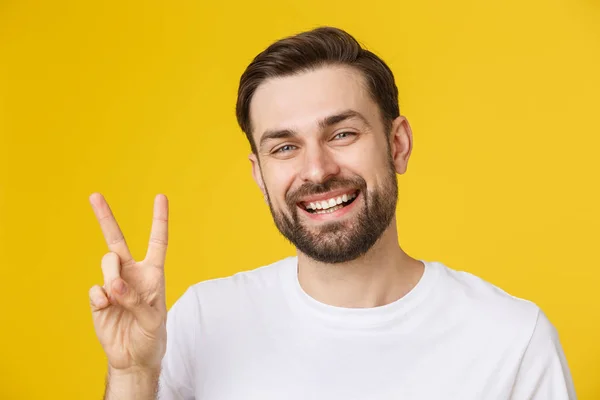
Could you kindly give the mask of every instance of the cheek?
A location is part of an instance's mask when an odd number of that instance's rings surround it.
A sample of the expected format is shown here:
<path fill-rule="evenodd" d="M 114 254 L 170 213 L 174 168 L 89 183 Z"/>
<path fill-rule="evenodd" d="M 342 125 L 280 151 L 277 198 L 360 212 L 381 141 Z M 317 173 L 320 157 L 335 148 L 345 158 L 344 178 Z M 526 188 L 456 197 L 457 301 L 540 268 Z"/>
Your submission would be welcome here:
<path fill-rule="evenodd" d="M 263 178 L 266 189 L 268 192 L 272 203 L 277 204 L 285 203 L 285 196 L 294 181 L 294 171 L 290 164 L 282 163 L 271 163 L 263 169 Z"/>
<path fill-rule="evenodd" d="M 385 143 L 380 143 L 370 140 L 359 146 L 355 146 L 342 154 L 339 158 L 342 169 L 353 175 L 357 175 L 361 177 L 370 185 L 377 182 L 380 178 L 385 175 L 389 165 L 387 150 L 378 146 L 385 145 Z"/>
<path fill-rule="evenodd" d="M 368 154 L 368 161 L 377 175 L 383 175 L 387 176 L 389 174 L 390 162 L 390 157 L 391 157 L 388 143 L 386 141 L 383 134 L 379 134 L 376 141 L 375 139 L 366 150 L 365 148 L 365 154 Z"/>

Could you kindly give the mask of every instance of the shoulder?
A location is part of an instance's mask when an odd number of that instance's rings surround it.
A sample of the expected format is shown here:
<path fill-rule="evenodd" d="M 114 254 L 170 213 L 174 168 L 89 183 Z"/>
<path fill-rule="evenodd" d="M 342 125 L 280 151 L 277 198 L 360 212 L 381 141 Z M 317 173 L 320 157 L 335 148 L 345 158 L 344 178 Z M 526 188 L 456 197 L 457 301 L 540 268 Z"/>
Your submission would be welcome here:
<path fill-rule="evenodd" d="M 207 307 L 219 309 L 234 307 L 240 303 L 278 295 L 282 288 L 281 282 L 284 277 L 292 272 L 296 264 L 296 257 L 288 257 L 270 264 L 261 266 L 251 270 L 243 271 L 227 277 L 211 279 L 193 284 L 186 291 L 175 303 L 169 312 L 175 309 L 205 308 Z"/>
<path fill-rule="evenodd" d="M 189 290 L 194 291 L 199 297 L 216 296 L 221 296 L 225 293 L 228 295 L 235 295 L 243 292 L 260 290 L 261 291 L 271 288 L 278 287 L 282 278 L 282 274 L 289 272 L 295 265 L 296 257 L 288 257 L 267 265 L 261 266 L 251 270 L 243 271 L 227 277 L 212 279 L 197 283 L 191 286 Z"/>
<path fill-rule="evenodd" d="M 439 263 L 433 263 L 439 272 L 440 296 L 439 300 L 444 303 L 450 310 L 450 314 L 455 316 L 468 326 L 472 327 L 484 334 L 489 334 L 495 337 L 502 336 L 517 339 L 524 343 L 528 342 L 539 322 L 541 311 L 537 304 L 531 301 L 511 294 L 499 287 L 471 273 L 454 269 Z"/>
<path fill-rule="evenodd" d="M 439 284 L 435 295 L 437 300 L 436 315 L 447 322 L 444 332 L 450 332 L 448 325 L 454 328 L 462 340 L 469 341 L 462 348 L 472 348 L 491 365 L 495 368 L 501 365 L 510 367 L 515 380 L 512 393 L 515 398 L 542 399 L 575 399 L 573 384 L 568 365 L 556 329 L 541 308 L 532 301 L 518 297 L 483 279 L 470 273 L 452 269 L 440 263 L 431 263 L 432 267 L 438 271 Z"/>
<path fill-rule="evenodd" d="M 475 310 L 480 310 L 491 314 L 495 317 L 503 317 L 524 318 L 530 321 L 536 321 L 539 310 L 539 307 L 533 302 L 527 299 L 519 297 L 509 293 L 503 289 L 471 273 L 454 269 L 446 266 L 440 263 L 436 263 L 446 290 L 451 294 L 459 298 Z"/>

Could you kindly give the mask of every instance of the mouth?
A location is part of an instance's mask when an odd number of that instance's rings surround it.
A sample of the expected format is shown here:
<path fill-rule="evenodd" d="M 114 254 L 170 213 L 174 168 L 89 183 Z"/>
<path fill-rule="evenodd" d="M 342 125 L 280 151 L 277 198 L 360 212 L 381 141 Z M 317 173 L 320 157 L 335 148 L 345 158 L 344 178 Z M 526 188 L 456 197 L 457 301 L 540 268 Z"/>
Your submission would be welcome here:
<path fill-rule="evenodd" d="M 307 212 L 315 215 L 332 213 L 342 209 L 352 204 L 361 191 L 357 190 L 351 190 L 344 193 L 335 195 L 328 197 L 319 196 L 319 198 L 312 199 L 298 203 L 298 206 Z"/>

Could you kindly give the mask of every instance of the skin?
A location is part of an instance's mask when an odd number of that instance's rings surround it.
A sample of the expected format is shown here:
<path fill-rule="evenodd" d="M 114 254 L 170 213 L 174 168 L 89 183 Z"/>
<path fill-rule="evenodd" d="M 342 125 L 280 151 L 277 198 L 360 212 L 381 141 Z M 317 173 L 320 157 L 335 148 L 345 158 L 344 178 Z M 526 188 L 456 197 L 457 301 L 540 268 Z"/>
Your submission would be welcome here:
<path fill-rule="evenodd" d="M 379 107 L 369 94 L 364 78 L 360 72 L 348 66 L 328 66 L 290 76 L 268 79 L 257 88 L 250 106 L 250 115 L 254 129 L 252 134 L 259 152 L 250 155 L 253 176 L 274 214 L 291 216 L 293 212 L 285 198 L 308 183 L 321 184 L 333 179 L 360 176 L 371 190 L 380 190 L 389 179 L 390 158 L 397 175 L 405 173 L 412 148 L 412 132 L 405 117 L 400 116 L 392 122 L 390 135 L 386 134 Z M 347 307 L 374 307 L 392 302 L 402 297 L 414 287 L 422 275 L 424 267 L 422 263 L 406 254 L 399 245 L 395 214 L 390 224 L 369 251 L 355 259 L 339 263 L 320 262 L 298 250 L 300 284 L 307 293 L 317 300 L 334 306 Z M 350 212 L 321 215 L 317 219 L 297 209 L 300 221 L 306 229 L 324 240 L 331 240 L 329 236 L 321 234 L 332 224 L 337 224 L 345 229 L 354 229 L 357 216 L 365 206 L 365 196 L 357 198 Z M 333 116 L 349 112 L 354 115 L 326 126 L 321 122 Z"/>
<path fill-rule="evenodd" d="M 102 195 L 95 193 L 90 196 L 90 201 L 101 228 L 109 250 L 102 259 L 101 266 L 104 278 L 104 286 L 94 285 L 89 292 L 90 303 L 95 331 L 108 359 L 108 378 L 105 399 L 155 399 L 161 362 L 166 350 L 166 314 L 164 268 L 168 239 L 168 203 L 165 195 L 158 195 L 155 199 L 150 240 L 146 256 L 143 261 L 135 261 L 130 252 L 122 232 L 110 208 Z"/>
<path fill-rule="evenodd" d="M 292 215 L 285 196 L 307 185 L 311 187 L 336 180 L 347 184 L 350 178 L 360 177 L 367 191 L 387 193 L 384 189 L 390 182 L 390 167 L 398 174 L 405 173 L 412 148 L 412 133 L 406 118 L 400 116 L 393 121 L 388 135 L 384 127 L 378 106 L 370 97 L 361 74 L 351 68 L 329 66 L 293 76 L 268 80 L 259 86 L 251 103 L 251 115 L 256 143 L 260 143 L 258 154 L 250 155 L 253 176 L 274 214 Z M 109 367 L 105 399 L 155 399 L 161 362 L 166 350 L 166 315 L 164 268 L 168 238 L 168 202 L 164 195 L 156 196 L 151 234 L 146 258 L 141 261 L 134 260 L 112 211 L 102 195 L 95 193 L 89 197 L 109 249 L 101 263 L 104 280 L 104 286 L 95 285 L 88 291 L 95 331 L 108 359 Z M 365 254 L 351 260 L 334 263 L 319 262 L 298 250 L 300 284 L 307 293 L 318 301 L 341 307 L 375 307 L 395 301 L 411 290 L 422 276 L 424 265 L 408 255 L 399 246 L 395 214 L 378 239 Z M 317 217 L 299 211 L 299 219 L 309 234 L 320 235 L 320 240 L 335 245 L 334 234 L 359 229 L 356 218 L 365 208 L 368 194 L 362 193 L 347 210 Z M 283 130 L 294 131 L 295 135 L 262 140 L 265 133 Z M 320 123 L 330 116 L 346 115 L 329 124 Z M 329 193 L 319 193 L 320 197 L 328 197 Z"/>

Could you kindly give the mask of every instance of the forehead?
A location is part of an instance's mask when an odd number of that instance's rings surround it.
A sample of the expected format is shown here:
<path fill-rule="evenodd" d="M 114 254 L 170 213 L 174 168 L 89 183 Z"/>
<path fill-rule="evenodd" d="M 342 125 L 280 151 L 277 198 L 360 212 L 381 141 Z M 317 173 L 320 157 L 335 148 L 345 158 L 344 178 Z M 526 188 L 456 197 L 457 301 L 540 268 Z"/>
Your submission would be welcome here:
<path fill-rule="evenodd" d="M 347 110 L 353 110 L 359 112 L 370 121 L 377 118 L 378 108 L 369 94 L 366 82 L 360 71 L 346 66 L 328 66 L 290 76 L 273 78 L 264 82 L 257 88 L 250 105 L 250 113 L 255 141 L 259 140 L 264 130 L 279 129 L 295 129 L 301 131 L 305 129 L 314 129 L 318 121 L 328 116 Z"/>

